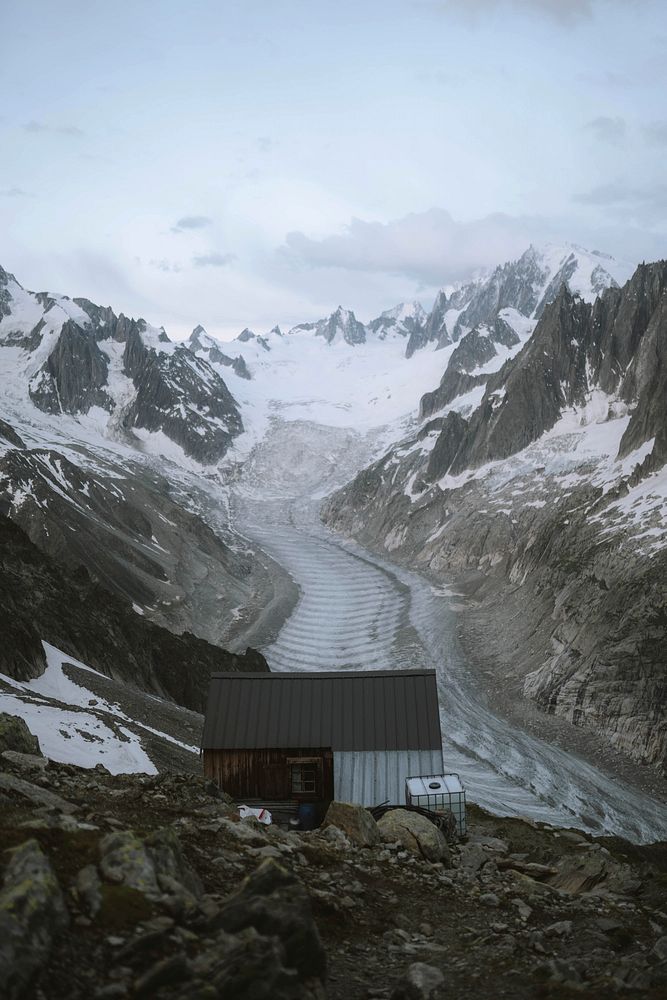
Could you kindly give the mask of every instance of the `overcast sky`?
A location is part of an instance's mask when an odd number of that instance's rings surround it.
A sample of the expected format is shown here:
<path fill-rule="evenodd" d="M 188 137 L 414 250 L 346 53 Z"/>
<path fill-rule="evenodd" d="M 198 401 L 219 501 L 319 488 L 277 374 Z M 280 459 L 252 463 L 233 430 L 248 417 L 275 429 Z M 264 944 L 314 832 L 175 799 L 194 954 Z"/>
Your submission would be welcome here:
<path fill-rule="evenodd" d="M 242 0 L 0 0 L 0 88 L 0 263 L 29 288 L 84 296 L 160 325 L 179 338 L 200 322 L 213 334 L 228 338 L 247 325 L 258 331 L 324 316 L 341 302 L 365 321 L 404 298 L 419 298 L 428 306 L 437 288 L 519 254 L 531 240 L 568 240 L 633 261 L 667 256 L 667 8 L 663 0 Z"/>

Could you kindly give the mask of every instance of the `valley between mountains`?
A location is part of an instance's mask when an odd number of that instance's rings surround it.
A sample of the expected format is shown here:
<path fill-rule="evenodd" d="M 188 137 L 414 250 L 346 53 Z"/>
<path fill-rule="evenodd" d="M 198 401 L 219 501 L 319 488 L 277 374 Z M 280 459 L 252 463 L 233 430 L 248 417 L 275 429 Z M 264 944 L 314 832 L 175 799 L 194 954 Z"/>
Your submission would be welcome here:
<path fill-rule="evenodd" d="M 10 273 L 0 270 L 0 530 L 0 584 L 7 623 L 0 670 L 0 711 L 22 716 L 54 760 L 153 773 L 168 765 L 196 771 L 203 702 L 210 670 L 437 668 L 446 767 L 462 774 L 470 800 L 499 815 L 520 815 L 642 842 L 667 839 L 667 657 L 667 263 L 628 266 L 578 247 L 537 247 L 464 287 L 445 287 L 428 313 L 417 303 L 395 307 L 365 325 L 343 307 L 324 320 L 222 343 L 197 326 L 188 342 L 172 343 L 164 331 L 81 299 L 26 291 Z"/>

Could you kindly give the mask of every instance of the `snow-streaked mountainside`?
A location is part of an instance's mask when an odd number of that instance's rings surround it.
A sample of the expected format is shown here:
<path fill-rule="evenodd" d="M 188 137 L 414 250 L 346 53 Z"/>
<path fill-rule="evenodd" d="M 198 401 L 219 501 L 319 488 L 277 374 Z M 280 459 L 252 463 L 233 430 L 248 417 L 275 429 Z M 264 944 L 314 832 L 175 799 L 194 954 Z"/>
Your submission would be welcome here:
<path fill-rule="evenodd" d="M 430 575 L 450 593 L 467 593 L 450 604 L 464 631 L 473 622 L 485 654 L 520 703 L 525 695 L 548 712 L 595 731 L 635 758 L 663 766 L 667 729 L 657 653 L 664 626 L 667 537 L 665 298 L 664 264 L 632 270 L 606 256 L 571 246 L 530 247 L 519 259 L 456 289 L 445 282 L 429 313 L 416 302 L 398 305 L 365 324 L 342 306 L 325 319 L 259 335 L 246 328 L 234 342 L 220 342 L 197 325 L 186 342 L 171 344 L 164 330 L 77 298 L 26 291 L 8 272 L 0 272 L 0 510 L 23 528 L 37 547 L 67 575 L 81 566 L 137 619 L 238 649 L 251 637 L 281 660 L 366 666 L 361 652 L 378 643 L 379 617 L 387 640 L 377 656 L 414 656 L 400 586 L 380 609 L 364 589 L 364 607 L 349 620 L 366 638 L 352 641 L 338 611 L 349 606 L 337 580 L 314 584 L 330 597 L 331 628 L 313 632 L 316 648 L 302 645 L 313 624 L 303 619 L 312 603 L 297 599 L 325 543 L 298 520 L 336 490 L 323 509 L 328 523 L 389 558 Z M 37 638 L 110 677 L 116 675 L 108 657 L 96 655 L 95 642 L 71 641 L 46 616 L 45 631 L 30 639 L 37 674 L 46 665 Z M 532 782 L 520 763 L 486 786 L 489 801 L 500 793 L 494 781 Z M 179 700 L 151 668 L 135 685 Z M 516 601 L 525 635 L 511 631 L 502 612 Z M 288 547 L 278 545 L 283 515 L 297 534 Z M 494 773 L 493 755 L 476 747 Z M 294 607 L 293 628 L 280 629 Z M 638 609 L 617 620 L 618 607 Z"/>
<path fill-rule="evenodd" d="M 496 372 L 485 371 L 490 328 L 482 327 L 466 335 L 452 355 L 438 391 L 422 400 L 422 412 L 431 418 L 363 472 L 327 504 L 327 522 L 409 563 L 439 573 L 465 575 L 478 594 L 478 634 L 525 696 L 576 724 L 592 726 L 635 757 L 664 766 L 667 762 L 666 665 L 664 654 L 667 588 L 667 262 L 640 266 L 623 288 L 609 287 L 592 305 L 562 286 L 556 299 L 544 308 L 534 332 Z M 499 621 L 513 639 L 504 647 L 497 639 Z M 468 340 L 469 354 L 453 370 L 452 362 Z M 510 612 L 515 601 L 516 615 L 510 628 L 501 609 Z M 463 400 L 473 401 L 466 412 L 460 407 Z"/>
<path fill-rule="evenodd" d="M 129 440 L 143 441 L 150 434 L 163 435 L 199 462 L 216 461 L 224 455 L 234 437 L 243 430 L 237 407 L 222 378 L 207 363 L 193 355 L 184 345 L 171 343 L 163 329 L 156 329 L 141 319 L 135 321 L 81 298 L 73 300 L 60 296 L 26 291 L 12 275 L 0 269 L 0 339 L 6 383 L 15 404 L 29 401 L 40 410 L 57 418 L 65 413 L 85 417 L 88 424 L 96 423 L 101 431 L 126 434 Z"/>

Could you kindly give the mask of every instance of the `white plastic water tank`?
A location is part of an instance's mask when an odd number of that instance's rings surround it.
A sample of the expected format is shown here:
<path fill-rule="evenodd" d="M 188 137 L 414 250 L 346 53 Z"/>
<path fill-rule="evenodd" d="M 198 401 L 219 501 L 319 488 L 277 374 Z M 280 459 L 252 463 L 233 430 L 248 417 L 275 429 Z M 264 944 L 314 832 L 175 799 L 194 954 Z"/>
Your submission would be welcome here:
<path fill-rule="evenodd" d="M 407 778 L 405 791 L 406 799 L 406 804 L 418 806 L 435 812 L 447 810 L 451 811 L 456 821 L 458 834 L 462 837 L 466 832 L 465 792 L 458 774 L 451 773 L 438 775 L 412 776 Z"/>

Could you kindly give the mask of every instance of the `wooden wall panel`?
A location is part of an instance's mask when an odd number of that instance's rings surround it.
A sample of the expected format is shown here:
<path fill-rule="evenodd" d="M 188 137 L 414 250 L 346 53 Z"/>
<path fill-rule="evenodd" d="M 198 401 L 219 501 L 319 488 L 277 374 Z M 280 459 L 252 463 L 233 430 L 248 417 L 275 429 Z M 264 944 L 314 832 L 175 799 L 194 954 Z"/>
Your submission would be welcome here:
<path fill-rule="evenodd" d="M 204 773 L 218 784 L 221 789 L 235 798 L 264 799 L 268 801 L 303 800 L 330 801 L 333 797 L 334 780 L 333 769 L 333 754 L 330 748 L 306 748 L 290 749 L 203 750 Z M 291 790 L 289 759 L 309 758 L 316 757 L 322 761 L 322 787 L 317 794 L 294 794 Z"/>

